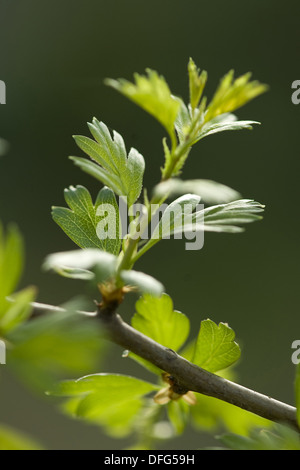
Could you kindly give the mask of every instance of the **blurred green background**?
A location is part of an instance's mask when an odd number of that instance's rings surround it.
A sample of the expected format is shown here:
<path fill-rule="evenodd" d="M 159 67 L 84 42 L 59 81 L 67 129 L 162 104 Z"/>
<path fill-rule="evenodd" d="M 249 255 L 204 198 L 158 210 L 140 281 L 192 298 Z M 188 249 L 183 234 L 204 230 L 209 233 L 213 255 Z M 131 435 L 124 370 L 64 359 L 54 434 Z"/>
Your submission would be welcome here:
<path fill-rule="evenodd" d="M 7 104 L 0 107 L 0 135 L 10 143 L 9 153 L 0 160 L 0 218 L 5 222 L 16 221 L 24 235 L 27 249 L 27 263 L 22 285 L 35 284 L 39 289 L 38 301 L 58 304 L 86 290 L 83 284 L 69 281 L 41 271 L 41 265 L 47 253 L 75 248 L 73 244 L 53 222 L 50 215 L 51 205 L 64 205 L 63 189 L 69 185 L 84 184 L 96 195 L 98 183 L 83 173 L 68 160 L 68 155 L 81 155 L 72 138 L 73 134 L 89 135 L 86 123 L 94 116 L 122 134 L 128 149 L 133 145 L 144 155 L 146 162 L 145 186 L 151 188 L 158 180 L 163 159 L 161 142 L 165 132 L 152 118 L 113 90 L 102 84 L 105 77 L 131 79 L 134 72 L 143 73 L 146 67 L 155 69 L 165 76 L 173 93 L 188 98 L 187 63 L 190 55 L 198 66 L 207 70 L 209 77 L 206 93 L 210 97 L 222 76 L 232 67 L 238 75 L 251 70 L 254 78 L 270 85 L 270 91 L 237 112 L 238 118 L 262 121 L 262 125 L 249 132 L 226 133 L 206 138 L 194 148 L 185 167 L 184 178 L 212 178 L 238 190 L 245 196 L 266 204 L 265 220 L 247 227 L 245 234 L 206 234 L 204 249 L 198 252 L 185 250 L 183 241 L 162 242 L 139 262 L 137 269 L 145 271 L 162 281 L 174 301 L 175 308 L 187 314 L 196 329 L 200 320 L 208 317 L 217 322 L 225 321 L 235 330 L 242 349 L 242 358 L 237 369 L 241 384 L 293 405 L 293 388 L 294 366 L 291 362 L 291 343 L 300 337 L 299 242 L 300 238 L 299 189 L 299 137 L 300 108 L 291 103 L 291 82 L 300 78 L 299 61 L 299 1 L 276 2 L 269 0 L 238 1 L 122 0 L 51 0 L 1 0 L 0 5 L 0 77 L 7 85 Z M 119 448 L 124 443 L 110 439 L 97 430 L 61 416 L 47 401 L 33 395 L 2 367 L 0 381 L 0 421 L 36 436 L 49 449 Z M 211 442 L 207 437 L 188 431 L 184 437 L 168 443 L 168 447 L 195 448 Z M 120 351 L 116 348 L 113 360 L 102 368 L 123 372 Z M 125 319 L 133 313 L 133 297 L 123 308 Z M 140 374 L 140 367 L 128 363 L 127 370 Z"/>

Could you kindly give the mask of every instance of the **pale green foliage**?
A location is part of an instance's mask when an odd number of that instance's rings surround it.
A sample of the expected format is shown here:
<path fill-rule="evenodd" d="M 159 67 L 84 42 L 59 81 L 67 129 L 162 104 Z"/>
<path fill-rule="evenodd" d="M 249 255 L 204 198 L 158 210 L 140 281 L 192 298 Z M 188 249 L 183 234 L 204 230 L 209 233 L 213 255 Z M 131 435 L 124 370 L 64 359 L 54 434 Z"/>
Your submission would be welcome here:
<path fill-rule="evenodd" d="M 149 406 L 149 402 L 144 400 L 144 396 L 161 388 L 161 370 L 135 354 L 128 352 L 129 356 L 158 376 L 158 384 L 152 384 L 127 376 L 111 374 L 99 374 L 88 376 L 78 380 L 61 382 L 56 388 L 52 389 L 50 393 L 57 396 L 72 398 L 63 405 L 64 411 L 68 414 L 91 421 L 104 427 L 108 433 L 118 436 L 133 433 L 136 428 L 136 415 L 141 416 L 145 413 Z M 136 303 L 135 310 L 131 323 L 134 328 L 163 346 L 179 352 L 188 338 L 190 330 L 189 319 L 182 313 L 174 309 L 172 300 L 166 293 L 157 298 L 148 294 L 144 294 Z M 216 325 L 212 320 L 206 320 L 201 322 L 200 332 L 196 341 L 192 343 L 190 360 L 196 364 L 210 371 L 214 371 L 227 368 L 239 359 L 240 353 L 239 347 L 234 341 L 234 332 L 225 324 Z M 169 418 L 176 433 L 182 433 L 188 420 L 191 411 L 189 405 L 181 400 L 177 402 L 171 402 L 166 405 Z M 232 406 L 228 405 L 223 412 L 223 422 L 229 425 L 228 430 L 237 429 L 230 427 Z M 251 428 L 251 423 L 262 424 L 263 420 L 249 419 L 244 418 L 244 430 Z M 196 418 L 200 409 L 201 395 L 199 395 L 199 407 L 195 404 L 195 426 L 200 425 Z M 161 405 L 153 404 L 156 408 L 161 409 Z M 213 410 L 210 417 L 214 419 Z"/>
<path fill-rule="evenodd" d="M 159 76 L 157 72 L 147 68 L 147 76 L 136 74 L 134 76 L 135 84 L 123 79 L 115 80 L 106 80 L 106 83 L 116 89 L 157 119 L 166 129 L 171 137 L 173 139 L 174 131 L 174 124 L 179 108 L 179 104 L 178 103 L 171 94 L 168 84 L 162 76 Z"/>
<path fill-rule="evenodd" d="M 164 290 L 164 286 L 158 281 L 151 276 L 145 273 L 139 272 L 132 270 L 121 270 L 120 274 L 120 278 L 124 281 L 125 285 L 136 288 L 136 290 L 143 293 L 147 293 L 156 297 L 158 297 L 162 294 Z"/>
<path fill-rule="evenodd" d="M 128 376 L 116 374 L 96 374 L 87 376 L 75 381 L 68 381 L 62 382 L 54 389 L 47 393 L 54 395 L 65 397 L 72 397 L 64 406 L 65 411 L 75 417 L 82 418 L 104 427 L 109 434 L 121 437 L 131 432 L 139 413 L 145 402 L 145 396 L 159 388 L 150 383 Z"/>
<path fill-rule="evenodd" d="M 201 198 L 200 202 L 204 202 L 210 204 L 226 203 L 240 198 L 240 194 L 235 190 L 217 182 L 209 180 L 200 179 L 186 180 L 184 181 L 178 178 L 172 178 L 164 181 L 155 186 L 153 191 L 155 196 L 159 198 L 176 196 L 191 193 L 195 195 L 199 195 Z"/>
<path fill-rule="evenodd" d="M 136 312 L 131 321 L 132 326 L 139 331 L 160 344 L 177 352 L 185 342 L 188 336 L 190 328 L 189 319 L 182 313 L 173 309 L 173 304 L 172 299 L 165 293 L 159 298 L 154 298 L 149 295 L 145 295 L 136 302 Z M 134 354 L 130 353 L 130 356 L 154 372 L 160 374 L 160 370 L 147 361 Z"/>
<path fill-rule="evenodd" d="M 81 169 L 97 179 L 110 188 L 118 195 L 127 197 L 129 207 L 135 202 L 141 193 L 143 177 L 145 166 L 144 157 L 135 149 L 132 147 L 127 157 L 124 141 L 120 134 L 114 131 L 112 137 L 106 125 L 94 118 L 89 127 L 97 142 L 83 136 L 74 136 L 76 143 L 93 161 L 77 157 L 70 157 Z"/>
<path fill-rule="evenodd" d="M 207 81 L 207 72 L 203 70 L 200 74 L 200 69 L 197 69 L 196 65 L 191 57 L 188 64 L 189 84 L 190 99 L 190 103 L 192 110 L 198 107 Z"/>
<path fill-rule="evenodd" d="M 144 293 L 148 293 L 155 296 L 160 296 L 164 289 L 163 285 L 151 276 L 144 273 L 131 270 L 120 270 L 117 275 L 117 257 L 112 254 L 96 249 L 91 248 L 89 249 L 77 250 L 66 252 L 55 253 L 48 255 L 44 263 L 44 269 L 54 271 L 63 276 L 83 280 L 93 280 L 99 284 L 104 283 L 118 277 L 119 286 L 126 285 L 133 288 L 137 291 Z"/>
<path fill-rule="evenodd" d="M 93 371 L 100 363 L 105 350 L 105 344 L 100 340 L 100 328 L 82 315 L 74 313 L 75 309 L 79 309 L 83 306 L 81 301 L 77 301 L 69 306 L 65 304 L 66 312 L 48 313 L 24 323 L 10 333 L 7 338 L 15 347 L 9 352 L 7 362 L 24 383 L 42 392 L 58 380 L 87 372 Z"/>
<path fill-rule="evenodd" d="M 89 190 L 82 186 L 71 187 L 65 190 L 65 199 L 70 209 L 59 207 L 53 207 L 52 212 L 53 219 L 76 244 L 82 248 L 97 248 L 114 254 L 118 254 L 120 250 L 121 242 L 119 235 L 119 209 L 113 191 L 105 187 L 99 191 L 94 205 Z M 114 228 L 114 237 L 109 238 L 109 231 L 106 238 L 100 238 L 97 234 L 97 225 L 105 218 L 105 224 Z M 114 214 L 106 209 L 106 205 L 116 208 Z"/>
<path fill-rule="evenodd" d="M 226 368 L 235 363 L 239 358 L 241 353 L 238 344 L 234 341 L 235 337 L 235 333 L 227 324 L 223 323 L 217 325 L 212 321 L 208 319 L 201 322 L 200 331 L 195 346 L 192 362 L 201 367 L 211 372 L 217 372 Z"/>
<path fill-rule="evenodd" d="M 256 428 L 252 429 L 249 436 L 242 436 L 234 434 L 226 434 L 219 437 L 219 439 L 227 448 L 235 450 L 271 450 L 275 451 L 282 450 L 300 450 L 300 442 L 299 433 L 292 429 L 286 426 L 278 424 L 274 424 L 271 429 L 262 429 Z"/>
<path fill-rule="evenodd" d="M 36 289 L 32 287 L 28 287 L 14 294 L 14 292 L 19 282 L 23 270 L 24 260 L 24 253 L 23 240 L 18 229 L 14 225 L 9 227 L 6 236 L 0 222 L 0 284 L 1 288 L 0 295 L 0 337 L 5 335 L 19 324 L 26 320 L 31 313 L 31 308 L 30 303 L 34 300 L 36 293 Z"/>
<path fill-rule="evenodd" d="M 266 86 L 250 80 L 250 73 L 235 79 L 232 70 L 223 78 L 209 103 L 204 93 L 208 73 L 199 70 L 191 58 L 188 65 L 189 103 L 185 104 L 182 99 L 173 95 L 165 79 L 155 71 L 147 69 L 145 75 L 134 74 L 134 83 L 121 79 L 106 82 L 154 117 L 167 130 L 169 141 L 163 138 L 163 148 L 165 159 L 160 183 L 155 186 L 150 201 L 145 187 L 143 192 L 145 208 L 141 218 L 129 213 L 130 229 L 121 241 L 119 210 L 116 195 L 126 199 L 128 207 L 132 207 L 142 194 L 145 163 L 143 156 L 132 147 L 128 154 L 122 136 L 94 118 L 88 126 L 93 137 L 74 136 L 77 145 L 90 158 L 70 157 L 77 166 L 104 185 L 94 201 L 88 190 L 82 186 L 71 186 L 65 190 L 65 199 L 69 208 L 54 207 L 52 214 L 54 220 L 80 249 L 52 254 L 45 259 L 44 268 L 73 279 L 89 281 L 99 289 L 105 302 L 119 302 L 129 290 L 143 295 L 137 300 L 131 321 L 132 327 L 161 345 L 174 351 L 205 370 L 224 376 L 240 357 L 240 351 L 233 330 L 223 322 L 217 324 L 210 320 L 200 321 L 199 335 L 190 339 L 190 323 L 188 317 L 174 309 L 173 303 L 160 282 L 147 274 L 132 269 L 136 261 L 160 240 L 192 231 L 240 232 L 244 224 L 260 220 L 264 206 L 251 199 L 242 199 L 238 191 L 211 180 L 195 179 L 185 181 L 177 178 L 193 146 L 204 137 L 228 130 L 251 129 L 256 121 L 240 121 L 232 112 L 267 90 Z M 94 373 L 105 350 L 102 333 L 94 320 L 82 315 L 81 302 L 77 301 L 56 312 L 26 321 L 31 315 L 35 291 L 31 287 L 13 295 L 23 269 L 23 242 L 16 228 L 9 229 L 6 240 L 0 225 L 0 336 L 10 344 L 9 362 L 20 378 L 40 391 L 49 390 L 49 394 L 66 399 L 61 407 L 66 414 L 101 426 L 110 435 L 121 437 L 136 433 L 138 437 L 136 448 L 151 449 L 155 440 L 165 437 L 159 429 L 162 412 L 169 418 L 169 437 L 183 432 L 188 422 L 196 428 L 217 429 L 220 423 L 229 431 L 248 436 L 253 426 L 267 426 L 268 422 L 223 402 L 197 394 L 194 406 L 194 396 L 190 391 L 181 395 L 174 392 L 166 374 L 149 362 L 127 350 L 122 356 L 132 358 L 155 375 L 154 383 L 123 375 Z M 176 200 L 171 200 L 145 244 L 138 230 L 149 228 L 164 201 L 174 196 Z M 238 447 L 265 446 L 258 438 L 245 440 L 235 437 L 226 437 L 224 443 Z M 299 371 L 296 381 L 296 402 L 299 410 Z M 199 202 L 218 205 L 199 209 Z M 116 210 L 113 215 L 105 210 L 107 203 Z M 157 391 L 164 400 L 153 399 Z M 111 225 L 115 226 L 114 237 L 110 231 Z M 13 442 L 5 442 L 7 447 L 14 447 Z M 69 379 L 55 384 L 60 378 Z"/>

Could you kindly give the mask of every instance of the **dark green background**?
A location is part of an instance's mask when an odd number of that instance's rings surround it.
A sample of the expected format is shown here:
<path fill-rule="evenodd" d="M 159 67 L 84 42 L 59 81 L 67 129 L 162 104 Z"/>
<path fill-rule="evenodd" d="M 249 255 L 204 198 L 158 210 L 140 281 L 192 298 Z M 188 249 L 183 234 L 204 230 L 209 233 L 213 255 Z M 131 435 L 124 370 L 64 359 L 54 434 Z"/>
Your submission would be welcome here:
<path fill-rule="evenodd" d="M 299 137 L 300 108 L 291 103 L 291 82 L 300 78 L 299 61 L 299 1 L 276 2 L 269 0 L 240 1 L 118 0 L 51 0 L 9 0 L 0 2 L 0 78 L 7 84 L 7 104 L 0 107 L 0 136 L 10 141 L 10 152 L 0 160 L 0 215 L 3 222 L 16 221 L 25 236 L 27 251 L 27 267 L 21 285 L 36 284 L 39 288 L 39 300 L 58 304 L 81 292 L 83 285 L 41 272 L 41 264 L 48 253 L 75 247 L 51 220 L 50 205 L 63 205 L 63 189 L 71 184 L 84 184 L 95 196 L 99 186 L 93 179 L 81 173 L 68 159 L 68 155 L 79 155 L 71 134 L 88 134 L 86 123 L 94 116 L 122 134 L 128 149 L 133 145 L 144 155 L 146 162 L 145 184 L 149 188 L 158 181 L 162 157 L 161 142 L 165 132 L 152 118 L 113 90 L 102 85 L 105 77 L 131 79 L 134 72 L 143 73 L 146 67 L 155 69 L 165 76 L 174 94 L 187 98 L 187 63 L 190 56 L 210 74 L 206 93 L 211 96 L 221 76 L 233 67 L 238 75 L 252 70 L 254 78 L 270 85 L 270 91 L 237 112 L 239 118 L 259 120 L 263 123 L 252 132 L 244 131 L 209 137 L 194 148 L 185 167 L 184 178 L 209 178 L 226 184 L 240 191 L 244 197 L 255 199 L 267 205 L 264 221 L 250 226 L 242 235 L 207 234 L 203 251 L 186 252 L 181 241 L 164 241 L 140 261 L 137 267 L 160 279 L 173 299 L 176 308 L 186 313 L 196 329 L 200 320 L 208 317 L 217 322 L 226 321 L 236 332 L 243 351 L 238 370 L 241 384 L 292 404 L 294 367 L 291 361 L 291 342 L 300 337 L 299 293 L 300 227 L 299 200 Z M 121 444 L 104 436 L 96 430 L 62 417 L 41 399 L 33 396 L 1 369 L 0 421 L 30 432 L 50 448 L 118 448 Z M 190 432 L 186 437 L 167 445 L 179 448 L 199 447 L 210 440 Z M 119 358 L 111 368 L 123 372 Z M 130 301 L 125 316 L 133 312 Z M 129 370 L 140 372 L 130 364 Z"/>

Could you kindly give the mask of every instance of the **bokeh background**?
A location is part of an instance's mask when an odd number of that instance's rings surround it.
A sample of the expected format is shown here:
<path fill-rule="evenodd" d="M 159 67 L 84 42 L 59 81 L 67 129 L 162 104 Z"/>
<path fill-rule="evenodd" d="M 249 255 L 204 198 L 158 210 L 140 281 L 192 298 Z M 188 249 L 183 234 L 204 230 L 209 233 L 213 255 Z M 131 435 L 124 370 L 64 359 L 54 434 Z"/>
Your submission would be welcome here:
<path fill-rule="evenodd" d="M 292 404 L 295 366 L 291 362 L 291 343 L 300 338 L 299 291 L 300 237 L 299 189 L 299 139 L 300 107 L 291 103 L 291 83 L 300 77 L 299 62 L 299 2 L 288 0 L 284 3 L 267 0 L 240 1 L 160 0 L 85 0 L 0 0 L 0 77 L 7 85 L 7 104 L 0 107 L 0 135 L 10 143 L 9 153 L 0 160 L 0 217 L 4 223 L 16 221 L 25 237 L 27 263 L 21 286 L 32 284 L 39 287 L 38 301 L 58 304 L 85 291 L 85 286 L 42 271 L 41 266 L 46 255 L 51 252 L 71 249 L 75 246 L 51 220 L 51 205 L 64 205 L 63 189 L 69 185 L 84 184 L 95 195 L 100 187 L 92 178 L 80 172 L 67 157 L 71 155 L 81 155 L 72 138 L 73 134 L 89 135 L 86 123 L 94 116 L 122 134 L 128 149 L 133 145 L 144 155 L 146 162 L 145 186 L 150 188 L 158 181 L 164 131 L 151 117 L 103 83 L 105 77 L 131 79 L 134 72 L 143 73 L 146 67 L 155 69 L 165 76 L 174 94 L 188 98 L 187 63 L 190 55 L 198 66 L 207 70 L 209 77 L 206 93 L 211 96 L 221 77 L 232 67 L 238 75 L 251 70 L 254 78 L 270 85 L 270 91 L 237 112 L 239 118 L 257 120 L 263 123 L 250 132 L 225 133 L 207 138 L 194 147 L 184 171 L 184 178 L 210 178 L 240 190 L 244 197 L 255 199 L 267 205 L 264 220 L 248 227 L 244 234 L 206 234 L 204 249 L 198 252 L 184 250 L 184 243 L 179 241 L 162 242 L 139 262 L 138 268 L 161 280 L 174 301 L 175 307 L 188 315 L 195 330 L 203 318 L 227 322 L 235 330 L 242 349 L 242 358 L 238 366 L 239 381 L 246 386 Z M 0 421 L 36 436 L 49 449 L 120 448 L 124 443 L 108 438 L 97 429 L 70 420 L 59 413 L 44 399 L 33 394 L 2 366 L 0 384 Z M 168 447 L 196 448 L 210 442 L 209 438 L 188 430 L 184 437 L 168 443 Z M 108 363 L 102 369 L 124 372 L 118 348 Z M 133 313 L 133 298 L 123 307 L 125 319 Z M 125 370 L 140 373 L 139 367 L 128 363 Z"/>

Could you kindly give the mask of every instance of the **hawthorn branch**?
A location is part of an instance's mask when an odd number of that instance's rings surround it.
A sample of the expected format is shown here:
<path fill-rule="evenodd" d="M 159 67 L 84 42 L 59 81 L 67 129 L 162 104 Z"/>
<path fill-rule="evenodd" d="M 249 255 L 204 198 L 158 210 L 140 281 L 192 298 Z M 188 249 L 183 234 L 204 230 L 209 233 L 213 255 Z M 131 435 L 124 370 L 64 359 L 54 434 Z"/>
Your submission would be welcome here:
<path fill-rule="evenodd" d="M 114 343 L 148 361 L 165 372 L 171 375 L 181 393 L 192 391 L 219 399 L 272 421 L 288 425 L 300 432 L 297 421 L 296 408 L 221 377 L 202 369 L 179 355 L 174 351 L 161 345 L 129 325 L 116 313 L 117 304 L 104 306 L 98 305 L 96 312 L 89 312 L 79 311 L 78 314 L 98 319 L 105 332 L 105 336 Z M 59 311 L 64 312 L 64 308 L 37 303 L 33 303 L 33 318 L 48 312 Z"/>
<path fill-rule="evenodd" d="M 133 328 L 122 320 L 120 316 L 110 309 L 103 308 L 99 307 L 97 316 L 105 329 L 111 341 L 136 354 L 171 375 L 175 380 L 179 388 L 185 391 L 192 391 L 219 399 L 260 416 L 269 420 L 289 425 L 299 431 L 296 414 L 296 408 L 216 375 L 205 370 L 188 361 L 184 358 L 180 356 L 174 351 L 163 346 Z"/>

